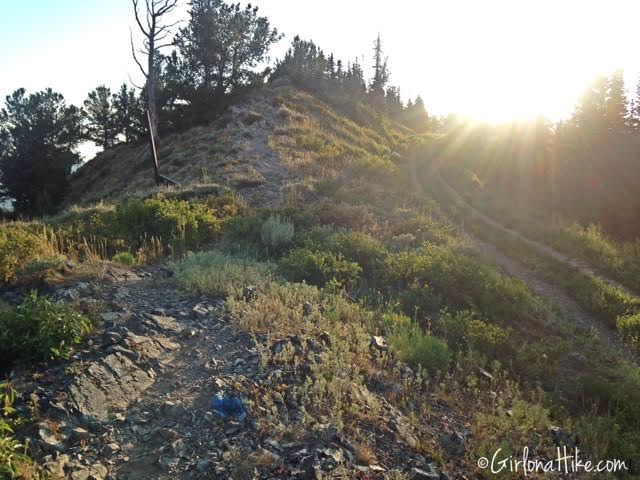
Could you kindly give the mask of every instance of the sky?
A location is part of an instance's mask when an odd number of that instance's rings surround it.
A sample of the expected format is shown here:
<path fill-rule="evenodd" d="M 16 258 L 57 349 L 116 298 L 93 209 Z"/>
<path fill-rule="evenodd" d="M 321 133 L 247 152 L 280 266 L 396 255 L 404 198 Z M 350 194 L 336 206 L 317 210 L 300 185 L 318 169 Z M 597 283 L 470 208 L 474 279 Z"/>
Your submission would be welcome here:
<path fill-rule="evenodd" d="M 312 40 L 328 53 L 332 52 L 345 62 L 356 57 L 367 66 L 371 65 L 373 39 L 380 33 L 391 72 L 391 82 L 399 87 L 404 98 L 422 95 L 429 112 L 439 115 L 456 113 L 482 120 L 500 121 L 544 115 L 554 120 L 569 116 L 579 94 L 596 75 L 623 69 L 633 91 L 640 66 L 636 23 L 640 17 L 640 0 L 397 0 L 393 2 L 378 0 L 253 0 L 253 4 L 286 36 L 271 52 L 272 59 L 281 57 L 296 34 Z M 21 86 L 32 92 L 49 86 L 65 95 L 68 101 L 80 105 L 90 90 L 101 84 L 116 88 L 124 81 L 142 82 L 130 54 L 129 29 L 134 27 L 131 0 L 0 0 L 0 99 Z M 179 15 L 186 16 L 187 0 L 182 0 Z"/>

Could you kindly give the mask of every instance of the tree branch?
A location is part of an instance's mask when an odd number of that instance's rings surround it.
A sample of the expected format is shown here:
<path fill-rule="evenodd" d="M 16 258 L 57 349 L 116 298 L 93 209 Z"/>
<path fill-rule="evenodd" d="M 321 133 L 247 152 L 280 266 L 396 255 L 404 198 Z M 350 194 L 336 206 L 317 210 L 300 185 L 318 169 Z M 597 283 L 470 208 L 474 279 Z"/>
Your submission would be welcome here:
<path fill-rule="evenodd" d="M 139 18 L 138 5 L 138 0 L 132 0 L 134 8 L 135 19 L 138 25 L 142 32 L 145 36 L 149 37 L 149 33 L 145 30 Z"/>
<path fill-rule="evenodd" d="M 138 61 L 135 49 L 133 42 L 133 38 L 131 30 L 130 31 L 130 38 L 132 54 L 135 61 L 145 78 L 148 78 L 148 74 L 147 74 L 139 61 Z"/>

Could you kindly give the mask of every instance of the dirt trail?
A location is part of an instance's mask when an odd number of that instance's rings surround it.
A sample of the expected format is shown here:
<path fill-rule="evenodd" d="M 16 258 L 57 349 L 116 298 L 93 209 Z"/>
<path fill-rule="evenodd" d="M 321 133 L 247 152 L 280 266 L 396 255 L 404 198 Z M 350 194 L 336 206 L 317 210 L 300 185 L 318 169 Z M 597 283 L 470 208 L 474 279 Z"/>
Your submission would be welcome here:
<path fill-rule="evenodd" d="M 525 282 L 532 290 L 558 307 L 570 316 L 580 327 L 597 331 L 599 337 L 609 348 L 620 351 L 625 350 L 624 346 L 613 332 L 579 306 L 571 297 L 552 285 L 538 279 L 533 272 L 517 261 L 505 255 L 493 245 L 473 238 L 473 245 L 486 256 L 490 258 L 508 274 Z"/>
<path fill-rule="evenodd" d="M 626 349 L 614 332 L 597 319 L 584 310 L 581 306 L 566 293 L 562 291 L 555 286 L 541 280 L 529 269 L 518 261 L 506 255 L 492 244 L 473 238 L 473 243 L 476 248 L 500 266 L 506 273 L 523 281 L 535 292 L 567 313 L 581 328 L 596 330 L 600 339 L 605 342 L 607 346 L 615 350 L 622 351 Z M 467 203 L 439 174 L 434 174 L 444 187 L 449 195 L 466 205 L 473 214 L 492 227 L 512 235 L 562 262 L 580 270 L 597 276 L 608 283 L 618 286 L 615 282 L 609 281 L 586 267 L 581 267 L 579 263 L 541 243 L 530 240 L 522 236 L 517 232 L 506 227 L 480 212 Z M 617 288 L 625 288 L 621 286 Z"/>
<path fill-rule="evenodd" d="M 435 175 L 437 179 L 449 194 L 465 205 L 473 215 L 492 227 L 514 237 L 542 253 L 556 260 L 580 271 L 586 274 L 590 274 L 596 277 L 602 281 L 632 296 L 637 297 L 640 295 L 622 284 L 606 276 L 585 261 L 571 257 L 558 251 L 547 245 L 538 241 L 530 239 L 526 237 L 516 230 L 507 227 L 485 214 L 481 212 L 468 203 L 457 191 L 446 182 L 438 172 Z"/>

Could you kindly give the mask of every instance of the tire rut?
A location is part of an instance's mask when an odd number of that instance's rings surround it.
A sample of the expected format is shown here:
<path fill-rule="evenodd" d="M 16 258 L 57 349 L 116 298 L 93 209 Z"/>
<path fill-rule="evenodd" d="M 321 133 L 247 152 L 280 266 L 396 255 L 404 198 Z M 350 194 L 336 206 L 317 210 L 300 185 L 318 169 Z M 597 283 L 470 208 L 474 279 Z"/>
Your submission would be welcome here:
<path fill-rule="evenodd" d="M 554 249 L 548 245 L 525 236 L 518 231 L 507 227 L 494 219 L 483 213 L 471 205 L 436 171 L 435 177 L 449 194 L 465 205 L 473 215 L 492 227 L 517 239 L 540 252 L 550 257 L 583 273 L 591 275 L 631 296 L 636 297 L 640 296 L 638 293 L 617 281 L 608 277 L 586 262 L 582 260 L 571 257 Z"/>

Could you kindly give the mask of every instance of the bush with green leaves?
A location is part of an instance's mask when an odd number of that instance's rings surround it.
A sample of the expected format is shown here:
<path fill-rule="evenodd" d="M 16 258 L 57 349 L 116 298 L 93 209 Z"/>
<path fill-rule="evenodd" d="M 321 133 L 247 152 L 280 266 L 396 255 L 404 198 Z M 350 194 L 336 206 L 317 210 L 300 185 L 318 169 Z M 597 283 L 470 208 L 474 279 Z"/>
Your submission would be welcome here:
<path fill-rule="evenodd" d="M 35 474 L 35 469 L 33 461 L 27 454 L 27 448 L 16 439 L 14 434 L 17 421 L 16 410 L 13 405 L 16 397 L 16 392 L 9 383 L 1 382 L 0 385 L 0 478 L 4 479 L 21 478 L 37 478 L 29 474 Z"/>
<path fill-rule="evenodd" d="M 331 282 L 346 287 L 354 287 L 358 282 L 362 269 L 357 263 L 348 261 L 341 255 L 326 251 L 315 251 L 305 248 L 297 248 L 292 250 L 280 260 L 280 272 L 289 280 L 295 282 L 306 282 L 319 286 L 324 286 Z"/>
<path fill-rule="evenodd" d="M 294 224 L 289 220 L 280 216 L 279 214 L 272 214 L 262 225 L 260 232 L 260 237 L 263 245 L 268 249 L 269 253 L 276 253 L 280 251 L 292 242 L 295 234 Z"/>
<path fill-rule="evenodd" d="M 209 251 L 207 252 L 191 253 L 179 261 L 171 263 L 171 267 L 179 284 L 188 291 L 225 297 L 232 296 L 239 296 L 242 292 L 244 287 L 251 285 L 260 286 L 271 280 L 270 268 L 268 264 L 258 262 L 245 258 L 230 256 L 218 251 Z"/>
<path fill-rule="evenodd" d="M 24 266 L 27 262 L 44 254 L 48 251 L 47 243 L 41 227 L 39 232 L 36 224 L 17 223 L 3 223 L 0 227 L 0 284 L 8 284 L 16 280 L 18 270 Z"/>
<path fill-rule="evenodd" d="M 459 351 L 478 352 L 488 358 L 493 359 L 497 358 L 502 360 L 510 357 L 514 353 L 509 337 L 510 329 L 506 329 L 479 319 L 476 313 L 470 310 L 463 310 L 454 315 L 446 311 L 441 312 L 440 316 L 434 324 L 434 332 L 446 340 L 450 347 Z"/>
<path fill-rule="evenodd" d="M 387 295 L 397 298 L 403 311 L 410 316 L 417 311 L 424 314 L 438 313 L 444 306 L 455 310 L 472 309 L 478 311 L 483 317 L 492 319 L 500 325 L 531 325 L 542 322 L 546 317 L 546 310 L 543 302 L 530 291 L 524 283 L 502 275 L 493 268 L 449 246 L 428 245 L 421 249 L 391 254 L 387 257 L 383 271 L 384 277 L 380 280 Z"/>
<path fill-rule="evenodd" d="M 640 350 L 640 314 L 622 316 L 617 319 L 617 328 L 620 336 L 624 342 L 632 348 Z"/>
<path fill-rule="evenodd" d="M 113 256 L 112 261 L 123 265 L 130 266 L 134 265 L 135 263 L 135 258 L 132 253 L 128 252 L 122 252 Z"/>
<path fill-rule="evenodd" d="M 4 362 L 9 363 L 16 360 L 35 361 L 43 361 L 69 357 L 73 348 L 91 329 L 91 323 L 89 319 L 63 302 L 55 302 L 45 296 L 39 296 L 37 292 L 33 291 L 18 306 L 0 313 L 0 358 Z"/>
<path fill-rule="evenodd" d="M 196 248 L 216 239 L 221 230 L 223 212 L 219 212 L 204 203 L 176 199 L 152 198 L 150 199 L 130 199 L 111 208 L 97 208 L 72 212 L 56 220 L 55 227 L 62 237 L 76 243 L 82 242 L 86 239 L 106 244 L 108 253 L 113 254 L 124 249 L 135 251 L 141 247 L 146 239 L 153 238 L 159 239 L 166 248 L 170 245 L 175 248 Z"/>
<path fill-rule="evenodd" d="M 427 333 L 417 325 L 403 324 L 395 328 L 391 333 L 389 340 L 392 351 L 396 353 L 401 360 L 411 365 L 420 366 L 431 373 L 444 372 L 448 368 L 451 358 L 451 353 L 444 341 Z"/>
<path fill-rule="evenodd" d="M 348 260 L 355 262 L 362 267 L 364 275 L 371 277 L 376 276 L 381 268 L 388 253 L 385 247 L 376 239 L 370 235 L 362 232 L 353 231 L 351 232 L 337 234 L 330 238 L 328 245 L 328 249 L 333 252 L 341 255 Z"/>

